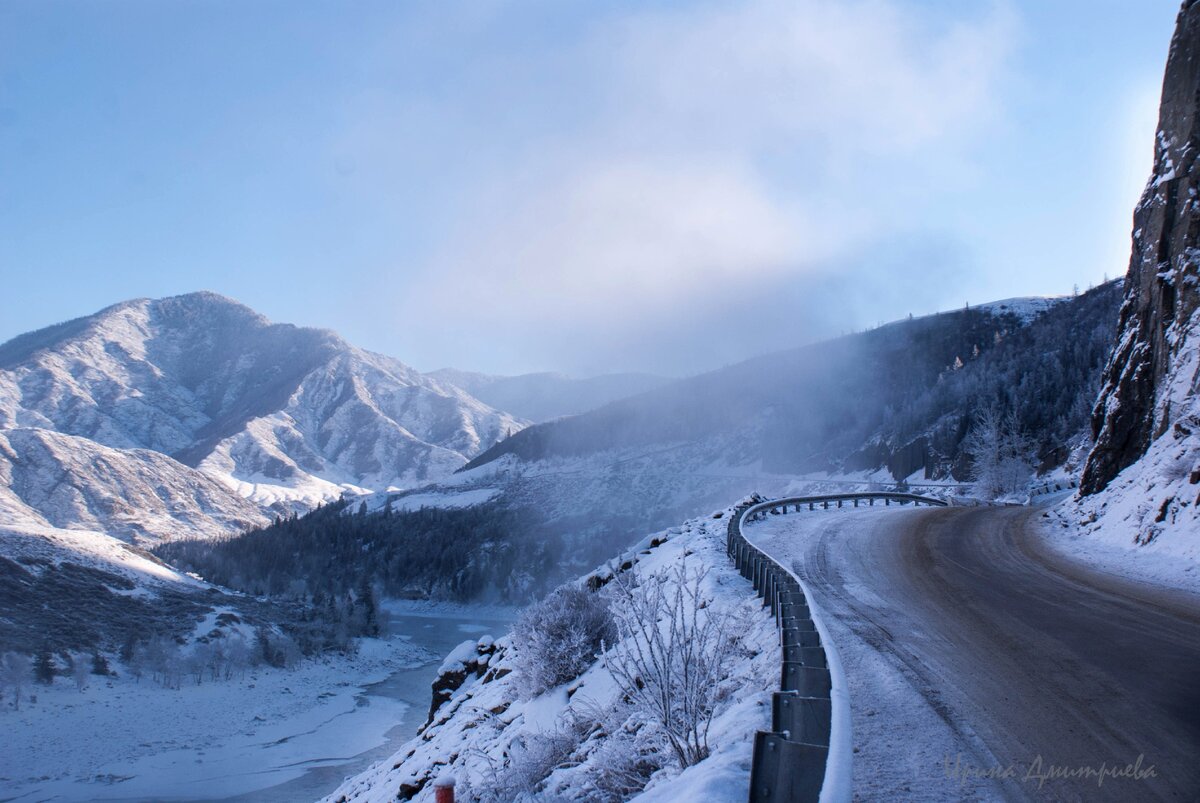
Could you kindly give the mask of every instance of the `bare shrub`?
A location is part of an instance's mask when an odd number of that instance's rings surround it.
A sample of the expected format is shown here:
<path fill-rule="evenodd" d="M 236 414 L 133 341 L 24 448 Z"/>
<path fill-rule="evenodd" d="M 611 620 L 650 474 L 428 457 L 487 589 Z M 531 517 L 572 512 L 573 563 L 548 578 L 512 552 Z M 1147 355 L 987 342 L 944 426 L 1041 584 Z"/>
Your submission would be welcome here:
<path fill-rule="evenodd" d="M 84 653 L 75 653 L 71 655 L 71 674 L 78 691 L 82 693 L 88 687 L 90 679 L 90 670 L 89 666 L 90 660 Z"/>
<path fill-rule="evenodd" d="M 579 744 L 579 736 L 569 727 L 561 727 L 551 731 L 526 735 L 513 742 L 507 752 L 507 761 L 498 766 L 484 753 L 489 768 L 484 789 L 472 790 L 481 803 L 508 803 L 518 801 L 544 801 L 550 799 L 543 788 L 546 781 L 555 770 L 575 766 L 574 756 Z"/>
<path fill-rule="evenodd" d="M 522 692 L 529 698 L 577 677 L 595 660 L 603 643 L 612 642 L 617 633 L 611 610 L 609 594 L 563 585 L 543 600 L 527 609 L 515 623 L 512 634 L 515 651 L 514 661 Z"/>
<path fill-rule="evenodd" d="M 599 803 L 618 803 L 632 798 L 643 790 L 653 775 L 672 759 L 663 753 L 664 745 L 653 724 L 631 704 L 619 701 L 614 705 L 602 706 L 581 706 L 580 716 L 588 721 L 588 730 L 599 744 L 590 754 L 585 770 L 584 794 L 587 800 Z"/>
<path fill-rule="evenodd" d="M 691 569 L 684 560 L 669 570 L 652 574 L 637 585 L 620 577 L 613 583 L 619 596 L 613 610 L 620 639 L 619 645 L 605 653 L 605 662 L 625 698 L 655 726 L 682 769 L 705 759 L 709 753 L 707 734 L 718 703 L 724 698 L 736 647 L 735 619 L 724 612 L 716 610 L 702 590 L 707 569 Z"/>

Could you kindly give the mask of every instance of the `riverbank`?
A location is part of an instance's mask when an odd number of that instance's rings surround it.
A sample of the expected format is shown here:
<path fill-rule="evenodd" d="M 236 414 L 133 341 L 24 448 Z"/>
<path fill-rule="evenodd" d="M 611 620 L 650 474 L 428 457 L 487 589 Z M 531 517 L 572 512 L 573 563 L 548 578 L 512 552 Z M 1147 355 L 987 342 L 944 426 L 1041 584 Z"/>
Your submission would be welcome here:
<path fill-rule="evenodd" d="M 380 743 L 404 714 L 403 702 L 364 696 L 363 686 L 383 680 L 400 669 L 425 663 L 430 655 L 404 638 L 364 641 L 357 655 L 313 658 L 290 670 L 259 668 L 229 682 L 184 683 L 180 690 L 165 689 L 147 679 L 91 677 L 89 688 L 80 693 L 69 679 L 60 678 L 50 687 L 35 686 L 36 702 L 0 712 L 6 742 L 0 753 L 0 798 L 15 800 L 188 800 L 202 792 L 205 799 L 218 799 L 269 787 L 302 775 L 310 766 L 344 760 Z"/>
<path fill-rule="evenodd" d="M 214 801 L 219 800 L 290 801 L 318 798 L 413 736 L 428 711 L 431 682 L 443 655 L 466 638 L 491 628 L 503 631 L 510 614 L 498 609 L 388 602 L 389 638 L 362 641 L 357 655 L 309 659 L 293 670 L 258 668 L 233 681 L 184 685 L 178 690 L 164 689 L 147 679 L 91 677 L 91 686 L 81 694 L 66 677 L 49 687 L 35 686 L 36 703 L 22 702 L 22 710 L 0 709 L 0 726 L 6 735 L 0 754 L 0 800 Z"/>

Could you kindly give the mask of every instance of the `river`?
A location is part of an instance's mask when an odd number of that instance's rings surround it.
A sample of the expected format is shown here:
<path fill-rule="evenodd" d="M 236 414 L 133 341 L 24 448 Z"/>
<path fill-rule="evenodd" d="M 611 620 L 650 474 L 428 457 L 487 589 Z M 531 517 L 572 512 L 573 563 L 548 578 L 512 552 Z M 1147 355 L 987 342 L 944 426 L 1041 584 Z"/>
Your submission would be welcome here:
<path fill-rule="evenodd" d="M 398 670 L 383 680 L 365 687 L 362 695 L 368 705 L 372 697 L 404 703 L 405 709 L 400 721 L 386 734 L 384 743 L 341 762 L 310 767 L 299 777 L 281 784 L 230 798 L 200 798 L 196 800 L 221 800 L 227 803 L 293 803 L 297 801 L 314 801 L 334 791 L 346 777 L 360 773 L 376 762 L 391 755 L 416 734 L 417 730 L 426 720 L 431 700 L 431 686 L 444 656 L 465 640 L 488 634 L 498 637 L 506 633 L 513 616 L 509 610 L 487 607 L 460 606 L 444 611 L 396 602 L 385 604 L 391 634 L 407 636 L 414 644 L 426 648 L 435 656 L 429 662 L 413 668 Z"/>

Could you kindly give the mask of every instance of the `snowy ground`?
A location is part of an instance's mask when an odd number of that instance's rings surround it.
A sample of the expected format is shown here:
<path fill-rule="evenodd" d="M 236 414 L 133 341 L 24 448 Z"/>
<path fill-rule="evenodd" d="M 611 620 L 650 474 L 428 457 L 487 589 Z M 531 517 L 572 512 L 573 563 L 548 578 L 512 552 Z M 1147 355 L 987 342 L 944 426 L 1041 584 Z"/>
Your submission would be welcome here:
<path fill-rule="evenodd" d="M 1200 433 L 1179 425 L 1153 442 L 1144 458 L 1120 473 L 1103 492 L 1080 499 L 1069 498 L 1054 507 L 1047 519 L 1049 542 L 1057 549 L 1109 571 L 1146 581 L 1200 592 Z M 1200 402 L 1194 402 L 1193 419 L 1200 420 Z"/>
<path fill-rule="evenodd" d="M 307 660 L 294 670 L 249 670 L 242 679 L 197 685 L 186 680 L 180 690 L 167 690 L 148 680 L 91 678 L 91 686 L 80 694 L 69 679 L 59 678 L 51 688 L 36 686 L 37 703 L 23 703 L 21 710 L 0 709 L 3 746 L 0 750 L 0 798 L 20 801 L 129 799 L 156 800 L 216 799 L 265 789 L 301 775 L 312 767 L 338 763 L 379 744 L 405 713 L 404 703 L 364 693 L 364 686 L 384 679 L 398 669 L 429 660 L 423 651 L 400 639 L 364 641 L 358 657 Z"/>
<path fill-rule="evenodd" d="M 533 799 L 596 800 L 596 777 L 611 767 L 620 749 L 609 740 L 608 732 L 622 732 L 621 726 L 569 738 L 575 723 L 601 718 L 616 707 L 617 687 L 602 662 L 596 662 L 576 680 L 528 700 L 521 695 L 509 638 L 497 640 L 495 653 L 483 655 L 481 675 L 470 675 L 438 711 L 433 724 L 392 756 L 342 785 L 327 801 L 381 802 L 396 800 L 398 792 L 419 801 L 433 800 L 432 781 L 448 772 L 456 776 L 463 797 L 495 787 L 497 779 L 512 778 L 514 757 L 528 765 L 530 751 L 546 739 L 573 738 L 570 758 L 548 771 Z M 746 799 L 753 732 L 769 727 L 770 691 L 777 687 L 780 654 L 773 620 L 725 555 L 724 536 L 727 520 L 705 517 L 648 537 L 615 563 L 634 562 L 632 571 L 642 578 L 688 561 L 688 566 L 708 568 L 705 590 L 718 608 L 738 612 L 745 653 L 738 653 L 738 690 L 720 708 L 708 736 L 713 755 L 681 773 L 672 764 L 656 773 L 637 800 L 642 803 L 690 800 L 742 802 Z"/>

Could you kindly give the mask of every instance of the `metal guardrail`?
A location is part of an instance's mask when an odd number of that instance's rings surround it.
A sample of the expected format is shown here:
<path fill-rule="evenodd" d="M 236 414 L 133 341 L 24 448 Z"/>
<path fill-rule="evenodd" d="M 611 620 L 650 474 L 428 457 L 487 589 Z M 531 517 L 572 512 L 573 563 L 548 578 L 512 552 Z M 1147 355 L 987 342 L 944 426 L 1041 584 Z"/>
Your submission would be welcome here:
<path fill-rule="evenodd" d="M 1045 483 L 1031 490 L 1029 494 L 1030 499 L 1058 492 L 1075 489 L 1079 488 L 1079 482 L 1074 479 L 1069 478 Z"/>
<path fill-rule="evenodd" d="M 809 803 L 820 799 L 830 758 L 833 726 L 832 678 L 827 656 L 801 584 L 795 575 L 746 539 L 742 531 L 743 523 L 794 510 L 841 507 L 847 504 L 872 506 L 876 503 L 947 506 L 943 500 L 908 493 L 868 492 L 785 498 L 736 506 L 727 529 L 727 553 L 743 576 L 752 581 L 759 596 L 770 606 L 780 633 L 782 661 L 779 691 L 772 694 L 772 730 L 756 734 L 752 756 L 749 803 Z"/>

